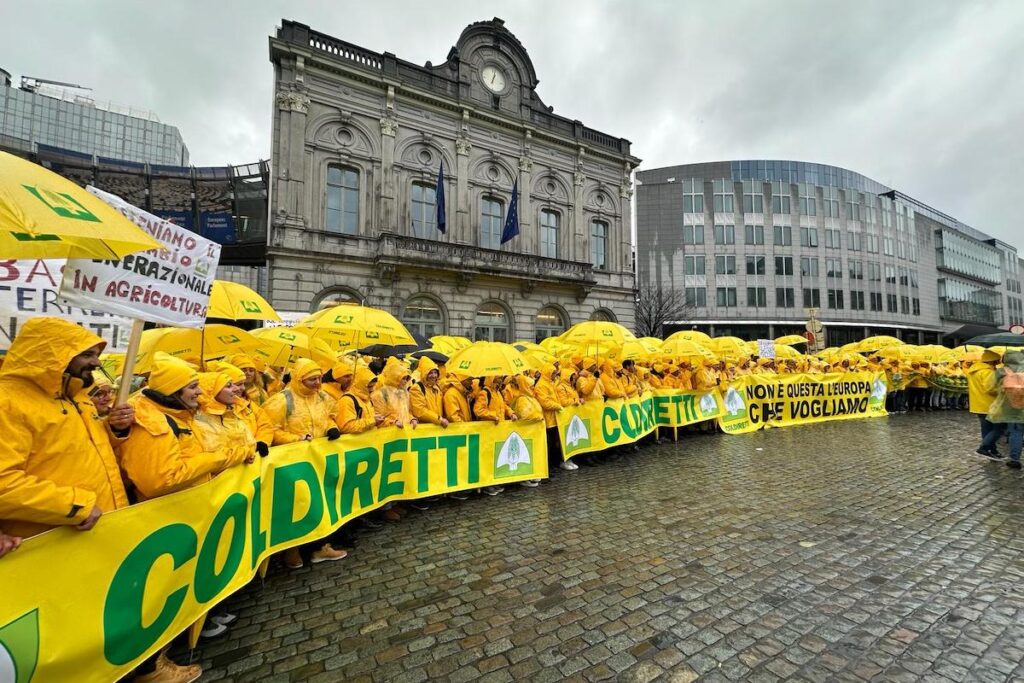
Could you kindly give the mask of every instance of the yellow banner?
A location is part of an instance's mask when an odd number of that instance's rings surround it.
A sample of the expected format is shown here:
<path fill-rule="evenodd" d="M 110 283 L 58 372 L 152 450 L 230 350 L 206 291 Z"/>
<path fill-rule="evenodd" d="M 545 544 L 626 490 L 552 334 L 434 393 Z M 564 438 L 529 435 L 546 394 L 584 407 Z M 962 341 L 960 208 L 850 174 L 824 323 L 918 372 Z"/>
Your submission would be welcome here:
<path fill-rule="evenodd" d="M 730 384 L 722 394 L 723 411 L 718 424 L 725 433 L 732 434 L 752 432 L 765 427 L 776 427 L 836 420 L 886 416 L 885 401 L 887 391 L 884 373 L 859 372 L 845 373 L 779 375 L 753 375 L 740 378 Z"/>
<path fill-rule="evenodd" d="M 656 428 L 654 413 L 654 396 L 648 393 L 640 397 L 603 401 L 589 401 L 579 406 L 566 408 L 558 413 L 557 422 L 563 456 L 566 461 L 576 455 L 598 451 L 620 445 L 632 443 L 649 434 Z"/>
<path fill-rule="evenodd" d="M 543 422 L 490 424 L 477 422 L 405 430 L 390 428 L 328 442 L 324 439 L 272 449 L 269 457 L 226 471 L 207 484 L 102 516 L 95 529 L 82 533 L 63 527 L 31 539 L 0 562 L 0 682 L 115 681 L 251 579 L 264 559 L 286 548 L 322 538 L 348 520 L 392 500 L 420 498 L 457 490 L 547 477 L 547 454 Z"/>

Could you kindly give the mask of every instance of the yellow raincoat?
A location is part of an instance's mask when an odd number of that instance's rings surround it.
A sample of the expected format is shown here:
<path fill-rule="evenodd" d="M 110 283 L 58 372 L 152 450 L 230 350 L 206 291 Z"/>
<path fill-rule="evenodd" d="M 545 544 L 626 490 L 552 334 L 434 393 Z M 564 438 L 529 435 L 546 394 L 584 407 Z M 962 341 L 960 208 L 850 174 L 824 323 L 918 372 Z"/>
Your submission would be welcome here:
<path fill-rule="evenodd" d="M 377 377 L 367 367 L 359 367 L 356 371 L 349 391 L 345 393 L 339 401 L 336 423 L 342 434 L 352 434 L 364 432 L 375 427 L 375 414 L 370 397 L 369 383 Z"/>
<path fill-rule="evenodd" d="M 476 421 L 489 421 L 499 422 L 512 418 L 513 412 L 507 405 L 500 391 L 495 390 L 495 378 L 489 376 L 485 381 L 485 386 L 476 388 L 472 398 L 472 412 Z"/>
<path fill-rule="evenodd" d="M 228 406 L 215 398 L 219 392 L 231 383 L 231 379 L 225 372 L 208 372 L 200 374 L 200 386 L 203 392 L 200 398 L 200 409 L 195 416 L 196 434 L 204 451 L 215 451 L 234 446 L 245 449 L 248 455 L 255 453 L 255 432 L 250 429 L 248 423 L 235 412 L 234 405 Z"/>
<path fill-rule="evenodd" d="M 534 386 L 534 394 L 544 413 L 545 424 L 546 428 L 557 427 L 557 414 L 563 408 L 563 404 L 558 395 L 557 377 L 558 373 L 553 365 L 548 364 L 544 367 L 539 378 Z"/>
<path fill-rule="evenodd" d="M 504 398 L 508 407 L 514 412 L 519 420 L 530 422 L 540 421 L 544 419 L 544 411 L 534 394 L 528 378 L 522 375 L 516 375 L 510 379 L 504 390 Z"/>
<path fill-rule="evenodd" d="M 63 372 L 73 357 L 103 342 L 101 338 L 72 323 L 57 318 L 34 318 L 25 323 L 11 345 L 0 376 L 0 525 L 7 534 L 23 537 L 32 536 L 55 526 L 80 524 L 97 506 L 105 512 L 127 506 L 128 502 L 112 444 L 118 441 L 97 414 L 91 401 L 71 398 L 81 393 L 82 380 L 65 377 Z"/>
<path fill-rule="evenodd" d="M 423 356 L 419 361 L 418 369 L 420 381 L 413 384 L 409 390 L 409 394 L 412 414 L 420 423 L 440 424 L 443 413 L 443 394 L 441 388 L 440 368 L 429 358 Z M 427 385 L 426 378 L 429 373 L 437 368 L 439 374 L 438 381 L 431 386 Z"/>
<path fill-rule="evenodd" d="M 998 393 L 998 384 L 996 380 L 996 369 L 992 363 L 978 361 L 972 364 L 967 370 L 969 409 L 971 413 L 987 415 Z"/>
<path fill-rule="evenodd" d="M 270 397 L 262 407 L 265 415 L 274 426 L 273 444 L 278 445 L 301 441 L 307 434 L 315 438 L 323 437 L 329 429 L 334 427 L 337 408 L 337 401 L 321 390 L 311 391 L 301 381 L 322 374 L 318 365 L 310 359 L 299 358 L 291 369 L 291 380 L 288 387 Z"/>
<path fill-rule="evenodd" d="M 443 395 L 443 402 L 444 416 L 451 422 L 468 422 L 473 421 L 469 403 L 465 393 L 464 388 L 460 382 L 451 382 L 445 389 Z"/>
<path fill-rule="evenodd" d="M 387 361 L 378 381 L 377 389 L 371 394 L 371 400 L 376 414 L 383 416 L 382 427 L 400 425 L 405 426 L 409 424 L 413 416 L 412 414 L 408 390 L 402 387 L 404 379 L 411 376 L 406 366 L 392 356 Z"/>
<path fill-rule="evenodd" d="M 612 363 L 608 361 L 604 361 L 601 365 L 600 382 L 602 386 L 604 395 L 607 399 L 624 398 L 627 394 L 627 390 L 623 381 L 618 374 Z"/>

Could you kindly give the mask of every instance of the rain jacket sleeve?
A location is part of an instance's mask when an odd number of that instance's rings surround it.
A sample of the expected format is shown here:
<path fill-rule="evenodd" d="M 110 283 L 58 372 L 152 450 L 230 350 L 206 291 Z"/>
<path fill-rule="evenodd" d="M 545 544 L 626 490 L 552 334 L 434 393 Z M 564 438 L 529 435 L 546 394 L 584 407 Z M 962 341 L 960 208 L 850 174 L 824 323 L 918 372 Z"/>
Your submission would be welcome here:
<path fill-rule="evenodd" d="M 360 400 L 351 393 L 347 393 L 338 401 L 336 423 L 340 431 L 344 434 L 355 434 L 367 431 L 375 427 L 375 413 L 373 407 L 367 403 Z"/>
<path fill-rule="evenodd" d="M 471 417 L 468 413 L 469 404 L 460 387 L 453 385 L 445 390 L 443 396 L 443 408 L 445 417 L 451 422 L 464 422 L 471 421 Z"/>
<path fill-rule="evenodd" d="M 434 391 L 423 385 L 415 384 L 409 391 L 412 416 L 420 422 L 434 424 L 440 424 L 443 409 L 442 396 L 438 391 Z"/>
<path fill-rule="evenodd" d="M 272 444 L 279 445 L 293 443 L 300 441 L 304 435 L 297 435 L 287 431 L 287 406 L 285 398 L 281 393 L 277 393 L 268 399 L 261 407 L 264 415 L 271 423 L 273 431 Z"/>
<path fill-rule="evenodd" d="M 77 524 L 85 520 L 96 505 L 97 495 L 91 490 L 74 486 L 60 486 L 51 481 L 31 475 L 26 471 L 29 457 L 33 449 L 33 438 L 26 425 L 9 406 L 12 397 L 4 397 L 0 404 L 0 433 L 3 437 L 0 441 L 0 519 L 13 519 L 51 525 Z"/>
<path fill-rule="evenodd" d="M 473 398 L 473 414 L 477 421 L 500 421 L 505 418 L 504 401 L 499 407 L 494 397 L 494 391 L 487 389 L 480 389 Z"/>
<path fill-rule="evenodd" d="M 375 413 L 383 416 L 380 427 L 396 426 L 398 420 L 398 415 L 389 402 L 387 397 L 382 391 L 378 389 L 371 394 L 371 403 Z"/>

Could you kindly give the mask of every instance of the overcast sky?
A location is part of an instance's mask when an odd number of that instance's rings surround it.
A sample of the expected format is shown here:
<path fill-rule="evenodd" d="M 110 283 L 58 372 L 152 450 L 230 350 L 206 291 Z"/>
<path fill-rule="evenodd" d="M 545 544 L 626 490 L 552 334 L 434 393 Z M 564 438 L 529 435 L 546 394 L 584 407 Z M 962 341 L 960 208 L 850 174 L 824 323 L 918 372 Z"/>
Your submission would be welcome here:
<path fill-rule="evenodd" d="M 417 63 L 441 63 L 467 23 L 500 15 L 533 57 L 542 99 L 558 113 L 613 135 L 629 138 L 643 168 L 726 159 L 788 159 L 819 162 L 848 168 L 900 190 L 1024 251 L 1024 227 L 1020 222 L 1024 163 L 1024 1 L 908 0 L 865 1 L 783 0 L 768 2 L 610 0 L 586 2 L 557 1 L 301 2 L 237 1 L 93 2 L 33 0 L 0 10 L 0 67 L 15 73 L 92 86 L 97 99 L 151 109 L 165 122 L 179 127 L 196 165 L 242 163 L 269 156 L 272 80 L 267 38 L 286 17 L 347 41 Z"/>

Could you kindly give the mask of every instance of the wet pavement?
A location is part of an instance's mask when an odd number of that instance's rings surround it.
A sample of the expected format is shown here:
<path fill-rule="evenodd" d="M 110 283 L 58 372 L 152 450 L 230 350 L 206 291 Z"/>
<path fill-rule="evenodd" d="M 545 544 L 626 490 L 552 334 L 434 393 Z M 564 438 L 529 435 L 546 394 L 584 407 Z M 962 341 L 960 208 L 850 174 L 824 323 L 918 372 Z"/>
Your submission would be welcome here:
<path fill-rule="evenodd" d="M 999 681 L 1024 679 L 1024 485 L 1019 472 L 973 455 L 977 418 L 958 413 L 929 413 L 771 430 L 747 435 L 695 435 L 573 473 L 561 472 L 537 489 L 510 487 L 500 497 L 447 501 L 374 532 L 363 532 L 348 559 L 290 573 L 276 565 L 262 587 L 255 583 L 227 603 L 240 617 L 227 635 L 198 650 L 208 681 L 405 681 L 616 680 Z"/>

